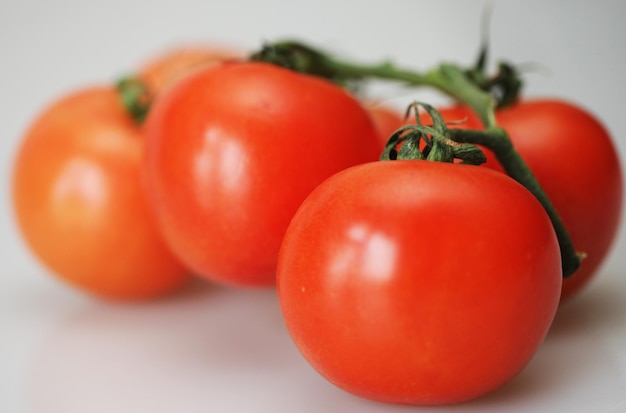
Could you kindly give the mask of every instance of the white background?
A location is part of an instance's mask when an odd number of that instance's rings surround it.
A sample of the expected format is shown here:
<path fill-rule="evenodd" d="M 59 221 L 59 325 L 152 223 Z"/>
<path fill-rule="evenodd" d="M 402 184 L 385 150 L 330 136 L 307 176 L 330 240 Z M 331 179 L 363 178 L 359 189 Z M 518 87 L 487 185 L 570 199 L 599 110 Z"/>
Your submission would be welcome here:
<path fill-rule="evenodd" d="M 306 40 L 352 59 L 372 63 L 388 57 L 405 66 L 424 70 L 445 59 L 470 64 L 477 53 L 482 1 L 385 0 L 381 1 L 221 1 L 201 0 L 153 1 L 4 0 L 0 5 L 0 332 L 0 413 L 193 412 L 378 412 L 430 410 L 386 406 L 358 399 L 338 390 L 311 370 L 296 351 L 284 329 L 274 293 L 198 288 L 154 304 L 118 305 L 97 301 L 61 284 L 34 260 L 19 237 L 10 208 L 10 179 L 13 156 L 21 135 L 35 115 L 46 105 L 63 94 L 92 83 L 112 81 L 168 47 L 199 41 L 217 42 L 246 49 L 258 48 L 263 42 L 289 37 Z M 626 160 L 626 83 L 623 78 L 626 61 L 626 1 L 524 1 L 496 1 L 491 27 L 492 58 L 504 57 L 516 63 L 539 62 L 544 70 L 527 75 L 526 95 L 562 97 L 586 106 L 602 120 L 614 136 L 622 158 Z M 626 237 L 623 230 L 611 256 L 593 284 L 580 296 L 562 309 L 543 347 L 522 375 L 499 392 L 472 403 L 438 410 L 447 412 L 626 411 L 626 282 L 624 278 Z M 404 105 L 417 96 L 386 90 L 393 104 Z"/>

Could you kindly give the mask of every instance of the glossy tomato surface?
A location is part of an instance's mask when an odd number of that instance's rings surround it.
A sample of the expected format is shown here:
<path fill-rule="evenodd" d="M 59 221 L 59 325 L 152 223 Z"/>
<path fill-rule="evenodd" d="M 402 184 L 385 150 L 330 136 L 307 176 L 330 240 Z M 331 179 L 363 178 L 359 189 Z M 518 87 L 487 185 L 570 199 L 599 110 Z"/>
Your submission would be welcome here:
<path fill-rule="evenodd" d="M 118 94 L 114 88 L 104 86 L 87 88 L 67 96 L 55 102 L 37 117 L 23 139 L 15 160 L 13 179 L 13 202 L 17 222 L 26 242 L 36 256 L 59 277 L 75 286 L 101 297 L 117 299 L 141 299 L 159 296 L 175 289 L 188 279 L 188 273 L 169 251 L 159 234 L 145 198 L 140 177 L 140 167 L 143 149 L 143 134 L 122 108 Z"/>
<path fill-rule="evenodd" d="M 147 144 L 145 171 L 152 205 L 169 244 L 180 258 L 197 274 L 220 283 L 243 286 L 275 286 L 275 269 L 278 251 L 285 230 L 293 214 L 310 191 L 332 174 L 353 165 L 377 159 L 380 151 L 378 134 L 370 118 L 359 102 L 341 88 L 323 80 L 299 74 L 266 63 L 231 63 L 196 71 L 183 79 L 161 96 L 154 105 L 146 122 Z"/>
<path fill-rule="evenodd" d="M 280 252 L 277 286 L 281 308 L 288 330 L 305 359 L 330 382 L 357 396 L 385 402 L 422 405 L 450 404 L 470 400 L 498 388 L 518 374 L 531 359 L 549 329 L 558 305 L 562 278 L 558 244 L 549 219 L 536 199 L 526 190 L 506 176 L 486 168 L 421 161 L 388 161 L 362 165 L 340 172 L 319 186 L 305 201 L 290 224 Z"/>

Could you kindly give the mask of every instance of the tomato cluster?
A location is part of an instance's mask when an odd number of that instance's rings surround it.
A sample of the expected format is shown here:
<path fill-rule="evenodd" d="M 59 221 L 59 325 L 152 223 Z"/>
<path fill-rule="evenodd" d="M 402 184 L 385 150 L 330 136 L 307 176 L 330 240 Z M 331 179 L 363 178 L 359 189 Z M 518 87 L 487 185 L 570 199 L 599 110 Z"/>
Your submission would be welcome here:
<path fill-rule="evenodd" d="M 143 182 L 142 164 L 146 134 L 123 106 L 121 92 L 113 85 L 99 84 L 81 88 L 60 98 L 40 113 L 24 136 L 16 156 L 13 175 L 13 204 L 18 225 L 27 244 L 43 264 L 68 283 L 87 292 L 107 299 L 136 300 L 159 297 L 179 289 L 191 277 L 190 272 L 171 251 L 164 241 L 151 212 Z M 145 64 L 139 71 L 139 77 L 145 84 L 150 94 L 156 94 L 193 68 L 212 64 L 235 55 L 214 47 L 196 46 L 171 50 Z"/>
<path fill-rule="evenodd" d="M 532 358 L 549 329 L 560 303 L 580 291 L 599 269 L 615 238 L 622 209 L 622 179 L 620 162 L 608 131 L 587 110 L 564 101 L 521 99 L 494 112 L 496 128 L 468 106 L 457 105 L 405 120 L 397 110 L 377 105 L 346 87 L 346 73 L 339 75 L 325 67 L 313 73 L 292 64 L 290 52 L 276 48 L 268 61 L 221 48 L 191 47 L 171 51 L 141 66 L 130 83 L 87 87 L 59 99 L 35 119 L 17 154 L 13 179 L 14 206 L 20 230 L 35 255 L 59 277 L 92 294 L 110 299 L 143 300 L 172 293 L 192 277 L 233 287 L 275 287 L 287 329 L 306 360 L 327 379 L 351 393 L 379 401 L 424 405 L 456 403 L 482 396 L 514 378 Z M 449 131 L 457 129 L 473 136 L 502 131 L 551 203 L 509 176 L 501 155 L 484 148 L 485 166 L 468 165 L 465 150 L 483 154 Z M 576 250 L 585 256 L 576 274 L 563 279 L 563 237 L 553 217 L 552 204 Z M 300 44 L 295 52 L 311 52 Z"/>

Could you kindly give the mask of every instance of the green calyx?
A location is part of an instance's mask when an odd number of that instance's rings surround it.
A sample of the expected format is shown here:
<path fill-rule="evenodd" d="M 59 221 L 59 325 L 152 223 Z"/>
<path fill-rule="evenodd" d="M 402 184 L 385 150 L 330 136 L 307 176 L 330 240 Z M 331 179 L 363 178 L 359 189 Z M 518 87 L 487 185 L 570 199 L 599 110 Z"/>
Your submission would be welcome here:
<path fill-rule="evenodd" d="M 116 85 L 123 106 L 134 121 L 139 125 L 143 123 L 149 111 L 153 98 L 152 94 L 147 86 L 139 79 L 133 76 L 130 76 L 119 79 Z"/>
<path fill-rule="evenodd" d="M 415 102 L 407 109 L 407 118 L 412 110 L 415 115 L 415 124 L 410 124 L 402 127 L 393 133 L 387 143 L 385 149 L 381 155 L 380 160 L 425 160 L 452 163 L 458 161 L 463 164 L 479 165 L 486 162 L 486 156 L 477 146 L 467 143 L 460 143 L 451 139 L 446 123 L 439 112 L 433 107 L 425 103 Z M 432 125 L 425 125 L 420 121 L 419 110 L 420 106 L 424 108 L 432 120 Z"/>

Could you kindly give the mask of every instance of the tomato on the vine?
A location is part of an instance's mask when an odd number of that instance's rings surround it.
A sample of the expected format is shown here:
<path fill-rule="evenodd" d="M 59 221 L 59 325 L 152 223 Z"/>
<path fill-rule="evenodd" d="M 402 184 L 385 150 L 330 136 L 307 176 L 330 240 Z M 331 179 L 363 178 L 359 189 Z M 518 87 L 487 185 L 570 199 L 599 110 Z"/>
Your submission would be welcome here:
<path fill-rule="evenodd" d="M 179 81 L 157 99 L 146 120 L 147 143 L 144 167 L 151 203 L 167 241 L 177 256 L 196 273 L 211 280 L 232 285 L 261 286 L 275 285 L 275 269 L 278 251 L 285 230 L 293 214 L 310 191 L 329 176 L 349 166 L 378 159 L 380 147 L 378 134 L 370 118 L 359 102 L 343 89 L 329 82 L 264 63 L 247 62 L 223 64 L 195 71 Z"/>
<path fill-rule="evenodd" d="M 619 228 L 623 199 L 623 177 L 617 151 L 606 128 L 587 110 L 568 102 L 551 99 L 529 99 L 520 101 L 512 106 L 501 109 L 496 112 L 497 123 L 507 131 L 515 148 L 527 164 L 550 199 L 563 222 L 577 250 L 585 254 L 580 269 L 573 275 L 563 281 L 562 299 L 567 300 L 582 290 L 596 274 L 610 250 Z M 466 107 L 457 106 L 440 110 L 446 120 L 456 120 L 464 118 L 468 120 L 462 127 L 480 129 L 480 123 L 475 114 Z M 500 171 L 504 171 L 491 151 L 485 150 L 488 159 L 486 166 Z"/>
<path fill-rule="evenodd" d="M 580 268 L 574 275 L 563 281 L 563 299 L 569 298 L 586 286 L 592 277 L 598 270 L 609 252 L 618 231 L 621 217 L 623 197 L 623 184 L 621 167 L 615 146 L 607 129 L 590 113 L 584 109 L 564 101 L 543 99 L 539 100 L 526 100 L 497 112 L 497 121 L 510 135 L 514 145 L 528 165 L 551 200 L 569 232 L 576 249 L 585 255 Z M 487 165 L 500 166 L 491 159 Z"/>
<path fill-rule="evenodd" d="M 189 274 L 167 248 L 160 235 L 152 218 L 141 183 L 140 170 L 143 148 L 143 134 L 123 108 L 117 90 L 111 86 L 96 86 L 83 89 L 54 102 L 35 120 L 24 138 L 16 158 L 13 177 L 13 202 L 18 225 L 26 242 L 36 256 L 59 277 L 75 286 L 101 297 L 116 299 L 145 299 L 165 294 L 177 288 L 189 278 Z"/>
<path fill-rule="evenodd" d="M 280 251 L 277 275 L 277 288 L 282 311 L 289 333 L 306 360 L 329 381 L 355 395 L 384 402 L 429 405 L 456 403 L 472 399 L 496 389 L 517 375 L 530 361 L 549 329 L 558 305 L 562 279 L 559 246 L 549 218 L 531 193 L 507 176 L 483 167 L 426 161 L 400 160 L 370 163 L 349 168 L 326 180 L 309 195 L 290 223 Z"/>

